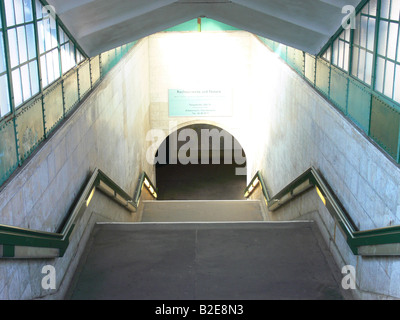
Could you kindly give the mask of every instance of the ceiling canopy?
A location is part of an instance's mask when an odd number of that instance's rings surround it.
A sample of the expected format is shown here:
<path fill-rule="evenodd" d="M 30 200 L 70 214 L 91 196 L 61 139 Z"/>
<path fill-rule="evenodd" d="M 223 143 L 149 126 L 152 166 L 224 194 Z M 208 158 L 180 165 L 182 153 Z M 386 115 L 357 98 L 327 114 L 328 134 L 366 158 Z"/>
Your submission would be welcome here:
<path fill-rule="evenodd" d="M 55 11 L 75 39 L 87 54 L 91 57 L 108 50 L 164 30 L 198 17 L 205 17 L 219 21 L 232 26 L 313 54 L 317 54 L 339 28 L 346 13 L 342 13 L 342 8 L 348 5 L 357 6 L 361 0 L 212 0 L 90 0 L 48 0 L 48 3 L 54 7 Z"/>

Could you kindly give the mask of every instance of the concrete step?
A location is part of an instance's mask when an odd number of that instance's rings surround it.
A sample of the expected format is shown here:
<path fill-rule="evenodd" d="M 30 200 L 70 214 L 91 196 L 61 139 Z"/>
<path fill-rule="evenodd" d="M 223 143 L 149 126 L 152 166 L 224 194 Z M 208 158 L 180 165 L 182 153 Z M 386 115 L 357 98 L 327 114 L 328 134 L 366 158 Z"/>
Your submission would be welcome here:
<path fill-rule="evenodd" d="M 231 200 L 211 201 L 207 200 L 189 201 L 177 201 L 145 201 L 142 218 L 142 222 L 201 222 L 236 221 L 264 221 L 261 209 L 261 205 L 259 201 L 247 200 Z"/>
<path fill-rule="evenodd" d="M 91 237 L 90 244 L 78 270 L 74 284 L 70 292 L 69 299 L 78 300 L 100 300 L 107 299 L 130 300 L 265 300 L 296 299 L 318 300 L 347 299 L 346 294 L 339 285 L 340 275 L 314 223 L 304 221 L 283 223 L 254 222 L 240 223 L 146 223 L 120 224 L 97 224 Z"/>

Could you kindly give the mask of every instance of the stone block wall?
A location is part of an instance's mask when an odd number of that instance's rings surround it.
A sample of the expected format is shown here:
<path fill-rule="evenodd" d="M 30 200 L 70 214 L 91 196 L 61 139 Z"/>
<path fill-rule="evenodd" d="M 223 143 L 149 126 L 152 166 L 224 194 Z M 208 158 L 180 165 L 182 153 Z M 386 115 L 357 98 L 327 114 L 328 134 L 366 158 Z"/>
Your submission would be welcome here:
<path fill-rule="evenodd" d="M 139 175 L 145 170 L 154 179 L 153 167 L 145 161 L 145 152 L 148 146 L 145 133 L 149 130 L 149 99 L 148 44 L 145 38 L 112 70 L 75 112 L 16 174 L 0 193 L 0 223 L 29 229 L 52 232 L 56 232 L 62 223 L 82 186 L 96 168 L 101 169 L 129 193 L 133 195 Z M 63 258 L 49 261 L 17 261 L 9 260 L 0 262 L 0 299 L 21 299 L 62 298 L 94 222 L 99 220 L 98 215 L 102 215 L 104 219 L 123 221 L 135 221 L 138 217 L 117 206 L 111 204 L 102 206 L 87 209 L 80 228 Z M 46 264 L 55 265 L 57 277 L 57 290 L 44 291 L 41 286 L 41 281 L 44 276 L 40 270 Z"/>
<path fill-rule="evenodd" d="M 264 176 L 271 194 L 275 194 L 312 165 L 321 172 L 359 229 L 364 230 L 400 224 L 400 171 L 398 166 L 381 150 L 305 81 L 259 41 L 254 41 L 253 45 L 254 113 L 255 135 L 260 138 L 260 143 L 249 169 L 252 175 L 259 169 Z M 370 299 L 400 298 L 400 258 L 369 258 L 355 257 L 348 247 L 342 234 L 315 192 L 311 191 L 315 195 L 306 195 L 273 214 L 274 219 L 298 218 L 308 212 L 319 224 L 340 268 L 346 265 L 353 265 L 356 269 L 358 289 L 355 293 L 356 297 Z M 305 198 L 309 202 L 304 209 Z"/>

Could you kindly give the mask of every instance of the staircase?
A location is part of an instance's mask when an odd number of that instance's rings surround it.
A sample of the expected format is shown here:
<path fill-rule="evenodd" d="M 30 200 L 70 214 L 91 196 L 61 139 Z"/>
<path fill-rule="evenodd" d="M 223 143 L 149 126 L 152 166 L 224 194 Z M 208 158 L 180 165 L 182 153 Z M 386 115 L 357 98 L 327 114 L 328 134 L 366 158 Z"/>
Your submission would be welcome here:
<path fill-rule="evenodd" d="M 308 221 L 280 222 L 265 222 L 259 201 L 238 201 L 148 201 L 144 203 L 144 209 L 141 223 L 119 224 L 102 223 L 96 226 L 71 288 L 68 298 L 74 300 L 122 299 L 127 300 L 275 300 L 284 299 L 331 300 L 351 298 L 340 287 L 341 276 L 314 222 Z"/>

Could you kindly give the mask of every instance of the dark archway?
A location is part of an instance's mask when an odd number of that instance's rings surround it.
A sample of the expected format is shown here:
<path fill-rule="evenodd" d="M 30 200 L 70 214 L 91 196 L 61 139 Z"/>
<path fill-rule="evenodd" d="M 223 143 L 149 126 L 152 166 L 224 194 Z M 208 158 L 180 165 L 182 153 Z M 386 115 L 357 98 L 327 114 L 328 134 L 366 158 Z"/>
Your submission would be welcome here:
<path fill-rule="evenodd" d="M 247 183 L 246 158 L 244 150 L 236 139 L 230 133 L 216 126 L 205 124 L 193 124 L 177 130 L 167 137 L 158 150 L 156 156 L 156 175 L 159 200 L 244 200 L 243 193 Z"/>

